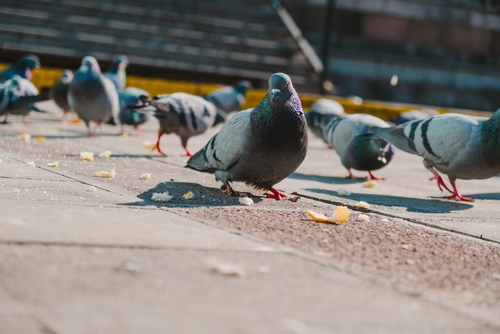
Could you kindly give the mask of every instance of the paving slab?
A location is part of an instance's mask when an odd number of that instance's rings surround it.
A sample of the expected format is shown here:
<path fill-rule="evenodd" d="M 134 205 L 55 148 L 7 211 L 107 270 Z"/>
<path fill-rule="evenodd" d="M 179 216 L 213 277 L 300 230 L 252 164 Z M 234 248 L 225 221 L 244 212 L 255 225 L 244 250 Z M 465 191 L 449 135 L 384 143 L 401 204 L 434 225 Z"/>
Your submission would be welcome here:
<path fill-rule="evenodd" d="M 2 285 L 19 304 L 27 306 L 27 311 L 12 314 L 29 322 L 36 316 L 43 325 L 55 333 L 257 333 L 430 333 L 490 333 L 494 329 L 427 301 L 400 293 L 311 262 L 281 253 L 200 251 L 159 249 L 155 250 L 140 250 L 93 247 L 89 248 L 28 246 L 3 246 L 0 251 L 3 255 L 0 261 L 0 268 L 3 272 Z M 244 277 L 222 276 L 211 271 L 207 261 L 213 258 L 243 267 L 248 275 Z"/>

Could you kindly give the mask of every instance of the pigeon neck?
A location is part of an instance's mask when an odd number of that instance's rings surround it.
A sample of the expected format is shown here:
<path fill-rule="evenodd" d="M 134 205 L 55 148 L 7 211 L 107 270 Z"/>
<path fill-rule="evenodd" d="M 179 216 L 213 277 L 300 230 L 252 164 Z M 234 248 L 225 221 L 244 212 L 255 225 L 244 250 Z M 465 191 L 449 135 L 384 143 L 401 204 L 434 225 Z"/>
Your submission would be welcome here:
<path fill-rule="evenodd" d="M 497 110 L 492 116 L 492 117 L 485 122 L 481 128 L 481 143 L 483 156 L 485 160 L 490 166 L 495 167 L 500 167 L 500 110 Z"/>

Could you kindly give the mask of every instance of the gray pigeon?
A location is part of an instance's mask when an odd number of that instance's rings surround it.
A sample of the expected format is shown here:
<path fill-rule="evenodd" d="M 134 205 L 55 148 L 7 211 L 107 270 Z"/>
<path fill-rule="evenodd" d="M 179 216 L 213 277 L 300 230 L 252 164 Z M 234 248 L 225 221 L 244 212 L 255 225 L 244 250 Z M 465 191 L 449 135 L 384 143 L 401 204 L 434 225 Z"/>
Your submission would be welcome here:
<path fill-rule="evenodd" d="M 32 74 L 33 69 L 41 66 L 39 58 L 35 55 L 27 55 L 17 60 L 17 61 L 13 64 L 8 67 L 0 73 L 0 83 L 4 82 L 10 79 L 15 75 L 17 75 L 24 79 L 31 80 Z"/>
<path fill-rule="evenodd" d="M 222 87 L 206 95 L 205 94 L 205 99 L 215 105 L 219 109 L 226 113 L 226 114 L 233 111 L 239 111 L 246 98 L 246 92 L 250 89 L 252 85 L 249 81 L 244 80 L 239 82 L 234 86 L 228 86 Z"/>
<path fill-rule="evenodd" d="M 441 186 L 453 194 L 447 198 L 464 201 L 473 201 L 471 197 L 463 197 L 458 191 L 455 183 L 457 179 L 484 179 L 500 174 L 500 108 L 489 119 L 484 117 L 475 117 L 452 113 L 434 116 L 423 120 L 414 121 L 390 128 L 372 128 L 373 132 L 392 143 L 401 150 L 409 153 L 418 155 L 424 158 L 423 164 L 432 174 L 441 191 Z M 436 169 L 442 173 L 447 174 L 453 191 L 446 186 Z"/>
<path fill-rule="evenodd" d="M 428 108 L 424 108 L 419 110 L 417 109 L 408 111 L 400 113 L 397 117 L 392 117 L 388 120 L 392 123 L 396 125 L 399 125 L 407 122 L 416 120 L 425 119 L 429 117 L 434 116 L 440 114 L 434 109 Z"/>
<path fill-rule="evenodd" d="M 224 182 L 224 193 L 233 193 L 230 181 L 242 181 L 259 189 L 270 191 L 266 197 L 280 199 L 287 196 L 272 187 L 296 170 L 305 158 L 308 144 L 307 126 L 300 100 L 288 75 L 281 73 L 275 73 L 269 79 L 269 89 L 267 94 L 259 105 L 254 108 L 239 112 L 228 121 L 215 136 L 211 138 L 205 146 L 188 160 L 186 167 L 204 172 L 215 173 L 215 179 Z"/>
<path fill-rule="evenodd" d="M 68 96 L 69 85 L 73 78 L 73 73 L 69 70 L 64 70 L 60 79 L 58 79 L 52 88 L 51 92 L 51 96 L 55 103 L 63 110 L 64 114 L 62 120 L 64 121 L 67 114 L 71 109 L 68 102 Z"/>
<path fill-rule="evenodd" d="M 121 90 L 125 89 L 126 85 L 126 69 L 129 63 L 128 57 L 124 55 L 116 57 L 113 62 L 111 66 L 104 74 L 107 78 L 111 80 L 115 86 L 117 90 Z"/>
<path fill-rule="evenodd" d="M 123 125 L 129 125 L 133 126 L 135 130 L 139 130 L 139 126 L 144 123 L 149 119 L 149 114 L 138 112 L 129 107 L 132 106 L 136 107 L 144 105 L 140 98 L 142 96 L 148 97 L 149 93 L 139 88 L 131 87 L 126 88 L 126 89 L 118 91 L 119 98 L 120 102 L 120 110 L 118 114 L 118 120 L 122 127 L 121 131 L 124 132 Z"/>
<path fill-rule="evenodd" d="M 337 117 L 341 117 L 345 116 L 345 111 L 343 106 L 337 101 L 325 98 L 320 98 L 312 104 L 310 111 L 305 113 L 305 114 L 309 129 L 318 137 L 323 138 L 321 127 L 321 123 L 326 119 L 332 119 Z"/>
<path fill-rule="evenodd" d="M 153 98 L 142 96 L 141 99 L 143 103 L 142 107 L 146 106 L 150 106 L 154 107 L 154 115 L 159 121 L 160 127 L 156 144 L 152 150 L 157 149 L 160 154 L 165 155 L 160 148 L 161 135 L 175 133 L 181 138 L 181 144 L 185 151 L 187 156 L 192 156 L 191 152 L 187 149 L 187 143 L 190 137 L 204 133 L 206 130 L 224 120 L 214 105 L 201 97 L 185 93 L 178 92 L 178 93 L 160 95 Z"/>
<path fill-rule="evenodd" d="M 321 125 L 324 140 L 334 149 L 341 158 L 341 162 L 348 170 L 348 178 L 354 179 L 351 169 L 363 171 L 368 171 L 368 179 L 383 179 L 376 176 L 371 172 L 386 166 L 391 160 L 395 151 L 393 146 L 370 131 L 370 127 L 375 126 L 383 128 L 389 126 L 386 122 L 381 119 L 371 115 L 365 114 L 353 114 L 342 117 L 324 121 Z"/>
<path fill-rule="evenodd" d="M 119 100 L 117 91 L 113 83 L 102 74 L 96 59 L 90 56 L 83 57 L 81 66 L 75 74 L 73 79 L 70 83 L 68 94 L 68 99 L 69 105 L 85 123 L 88 129 L 88 136 L 96 135 L 90 130 L 90 122 L 95 122 L 98 128 L 112 117 L 116 119 L 118 115 L 119 107 Z"/>
<path fill-rule="evenodd" d="M 15 115 L 21 115 L 24 124 L 29 124 L 27 117 L 30 111 L 41 111 L 33 104 L 36 102 L 42 101 L 50 99 L 50 90 L 45 88 L 40 95 L 38 90 L 32 82 L 15 74 L 12 78 L 4 82 L 4 86 L 13 88 L 17 93 L 19 98 L 13 98 L 10 105 L 2 113 L 6 115 L 2 124 L 8 124 L 8 115 L 12 114 Z"/>

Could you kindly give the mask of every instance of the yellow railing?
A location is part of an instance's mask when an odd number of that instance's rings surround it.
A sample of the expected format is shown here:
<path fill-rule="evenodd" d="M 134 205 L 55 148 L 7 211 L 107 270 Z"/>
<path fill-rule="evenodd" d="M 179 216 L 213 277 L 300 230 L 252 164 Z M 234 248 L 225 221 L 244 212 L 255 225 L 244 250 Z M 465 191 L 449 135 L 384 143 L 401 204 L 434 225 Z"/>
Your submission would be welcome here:
<path fill-rule="evenodd" d="M 221 86 L 216 84 L 199 83 L 167 80 L 163 79 L 135 76 L 127 76 L 127 86 L 141 88 L 153 95 L 177 92 L 184 92 L 196 95 L 204 95 Z M 374 101 L 364 101 L 360 104 L 351 99 L 329 96 L 328 98 L 334 99 L 343 105 L 347 113 L 364 113 L 371 114 L 386 120 L 404 111 L 422 108 L 426 106 Z M 43 68 L 34 69 L 32 81 L 37 88 L 46 87 L 50 87 L 61 77 L 63 69 L 51 68 Z M 250 89 L 247 94 L 247 98 L 242 108 L 244 109 L 256 106 L 267 92 L 261 89 Z M 300 96 L 304 110 L 309 110 L 312 104 L 318 99 L 325 96 L 313 94 L 301 94 Z M 471 115 L 477 115 L 486 116 L 491 113 L 469 110 L 462 110 L 439 108 L 433 107 L 441 113 L 452 112 L 459 112 Z M 0 64 L 0 70 L 6 67 L 6 64 Z"/>

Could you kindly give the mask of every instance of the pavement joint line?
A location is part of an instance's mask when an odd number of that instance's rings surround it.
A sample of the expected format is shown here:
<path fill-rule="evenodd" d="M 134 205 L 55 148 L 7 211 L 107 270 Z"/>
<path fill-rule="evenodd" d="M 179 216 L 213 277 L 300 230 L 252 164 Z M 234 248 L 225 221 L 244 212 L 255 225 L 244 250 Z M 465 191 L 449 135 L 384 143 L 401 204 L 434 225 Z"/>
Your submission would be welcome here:
<path fill-rule="evenodd" d="M 4 179 L 21 180 L 31 180 L 40 181 L 59 182 L 69 182 L 76 183 L 76 181 L 72 180 L 56 180 L 39 178 L 25 177 L 16 177 L 4 176 L 0 176 L 0 179 Z"/>
<path fill-rule="evenodd" d="M 55 241 L 43 241 L 15 240 L 0 240 L 0 245 L 34 246 L 47 246 L 85 248 L 96 248 L 119 249 L 133 249 L 156 250 L 192 251 L 203 252 L 226 252 L 249 253 L 254 253 L 287 254 L 288 252 L 277 247 L 270 247 L 263 245 L 261 248 L 257 247 L 253 249 L 216 248 L 206 247 L 190 247 L 168 246 L 157 246 L 135 245 L 119 245 L 96 243 L 61 242 Z M 223 231 L 227 232 L 229 231 L 223 230 Z"/>
<path fill-rule="evenodd" d="M 480 236 L 476 235 L 466 232 L 457 230 L 443 226 L 436 225 L 425 222 L 416 218 L 410 218 L 398 216 L 397 215 L 382 211 L 370 209 L 366 209 L 360 210 L 357 206 L 340 202 L 339 201 L 323 199 L 308 195 L 298 193 L 297 195 L 306 198 L 319 201 L 325 203 L 329 204 L 346 206 L 350 209 L 360 212 L 373 213 L 377 214 L 391 218 L 395 218 L 404 220 L 414 224 L 424 226 L 435 229 L 456 234 L 473 238 L 493 243 L 499 245 L 500 243 L 499 241 L 485 237 L 481 234 Z"/>

